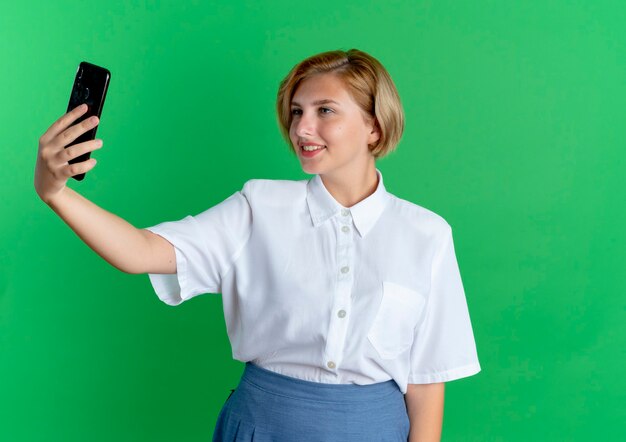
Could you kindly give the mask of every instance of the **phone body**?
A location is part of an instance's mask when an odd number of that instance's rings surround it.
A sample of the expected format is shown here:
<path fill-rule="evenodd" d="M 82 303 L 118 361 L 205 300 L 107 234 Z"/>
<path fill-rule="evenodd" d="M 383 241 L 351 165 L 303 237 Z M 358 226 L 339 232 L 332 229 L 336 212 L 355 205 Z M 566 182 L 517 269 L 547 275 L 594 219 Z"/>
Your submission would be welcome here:
<path fill-rule="evenodd" d="M 86 102 L 88 108 L 87 112 L 80 117 L 74 124 L 77 124 L 94 115 L 100 118 L 102 111 L 111 75 L 109 70 L 105 68 L 84 61 L 79 64 L 74 81 L 67 110 L 67 112 Z M 80 136 L 65 148 L 87 141 L 95 139 L 96 131 L 99 126 L 97 126 Z M 90 151 L 80 156 L 69 161 L 71 164 L 85 161 L 90 158 Z M 85 173 L 73 175 L 73 178 L 79 181 L 84 179 Z"/>

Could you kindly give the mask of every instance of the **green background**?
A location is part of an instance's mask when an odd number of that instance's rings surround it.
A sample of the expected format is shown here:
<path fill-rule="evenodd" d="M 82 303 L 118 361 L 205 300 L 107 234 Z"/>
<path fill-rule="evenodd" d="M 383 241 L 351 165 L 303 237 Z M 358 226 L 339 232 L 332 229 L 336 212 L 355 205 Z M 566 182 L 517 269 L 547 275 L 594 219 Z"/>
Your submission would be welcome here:
<path fill-rule="evenodd" d="M 0 182 L 2 198 L 0 229 L 0 439 L 10 441 L 209 441 L 219 410 L 242 373 L 243 363 L 232 360 L 219 295 L 204 295 L 173 309 L 158 301 L 146 276 L 120 273 L 93 253 L 37 196 L 32 183 L 38 137 L 65 111 L 76 66 L 82 59 L 110 68 L 112 79 L 99 131 L 105 147 L 96 153 L 99 163 L 83 182 L 69 185 L 101 206 L 141 228 L 195 214 L 227 198 L 251 178 L 308 179 L 280 137 L 275 120 L 274 101 L 279 81 L 298 60 L 324 50 L 358 48 L 373 54 L 388 68 L 398 87 L 406 111 L 407 127 L 398 151 L 377 163 L 389 191 L 441 214 L 452 225 L 482 368 L 481 374 L 447 384 L 443 441 L 619 440 L 625 419 L 625 200 L 626 5 L 621 1 L 343 1 L 289 2 L 281 0 L 262 2 L 14 2 L 0 7 Z"/>

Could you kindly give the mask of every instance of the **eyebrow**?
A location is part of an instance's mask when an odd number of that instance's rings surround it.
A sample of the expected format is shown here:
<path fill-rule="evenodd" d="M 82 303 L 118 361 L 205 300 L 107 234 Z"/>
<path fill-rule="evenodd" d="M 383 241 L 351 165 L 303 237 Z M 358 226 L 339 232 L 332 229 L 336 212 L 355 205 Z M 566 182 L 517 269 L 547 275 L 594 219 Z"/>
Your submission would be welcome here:
<path fill-rule="evenodd" d="M 340 105 L 340 103 L 330 99 L 323 99 L 315 101 L 311 104 L 315 106 L 320 105 L 332 103 L 333 104 Z M 291 106 L 297 106 L 302 107 L 299 103 L 292 101 L 291 104 Z"/>

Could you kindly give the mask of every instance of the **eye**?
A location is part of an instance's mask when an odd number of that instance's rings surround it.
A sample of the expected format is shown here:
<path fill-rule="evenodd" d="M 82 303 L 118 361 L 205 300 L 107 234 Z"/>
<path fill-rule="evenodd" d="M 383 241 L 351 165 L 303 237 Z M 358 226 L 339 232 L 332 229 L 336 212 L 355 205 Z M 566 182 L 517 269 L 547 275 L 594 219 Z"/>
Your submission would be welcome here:
<path fill-rule="evenodd" d="M 302 114 L 302 110 L 297 108 L 293 108 L 292 110 L 291 108 L 291 115 L 293 116 L 300 115 Z"/>
<path fill-rule="evenodd" d="M 328 114 L 333 113 L 333 110 L 329 108 L 325 107 L 322 107 L 318 109 L 321 114 Z"/>

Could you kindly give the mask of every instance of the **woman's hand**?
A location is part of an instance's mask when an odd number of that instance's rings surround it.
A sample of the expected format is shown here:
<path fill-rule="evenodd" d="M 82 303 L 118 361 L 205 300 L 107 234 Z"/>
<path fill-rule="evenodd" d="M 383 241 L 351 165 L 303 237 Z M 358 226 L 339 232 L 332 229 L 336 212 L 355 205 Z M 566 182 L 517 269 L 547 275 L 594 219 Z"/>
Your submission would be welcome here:
<path fill-rule="evenodd" d="M 87 106 L 83 104 L 75 108 L 58 119 L 39 139 L 39 147 L 35 170 L 34 183 L 37 194 L 47 204 L 64 190 L 68 177 L 87 172 L 95 167 L 97 161 L 93 158 L 79 163 L 69 164 L 70 160 L 88 152 L 96 150 L 102 147 L 102 140 L 96 139 L 77 144 L 68 148 L 64 148 L 81 135 L 99 124 L 98 118 L 94 116 L 76 125 L 71 124 L 87 111 Z"/>

